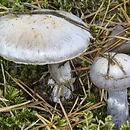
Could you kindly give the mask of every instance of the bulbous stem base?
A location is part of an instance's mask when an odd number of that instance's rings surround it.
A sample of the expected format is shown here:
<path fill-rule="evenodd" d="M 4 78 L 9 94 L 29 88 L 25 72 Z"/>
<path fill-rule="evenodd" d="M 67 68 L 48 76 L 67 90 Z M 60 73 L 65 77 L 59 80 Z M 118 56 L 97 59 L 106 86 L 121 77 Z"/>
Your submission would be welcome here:
<path fill-rule="evenodd" d="M 72 92 L 74 89 L 73 84 L 71 82 L 72 77 L 71 72 L 71 68 L 69 62 L 65 62 L 65 63 L 54 64 L 48 65 L 49 71 L 51 76 L 54 81 L 52 82 L 55 82 L 55 86 L 54 84 L 51 96 L 53 102 L 59 103 L 59 100 L 64 101 L 64 99 L 69 99 L 71 96 Z"/>
<path fill-rule="evenodd" d="M 120 126 L 128 120 L 129 113 L 128 108 L 127 92 L 127 89 L 123 89 L 125 90 L 110 91 L 108 91 L 108 104 L 107 108 L 108 114 L 112 116 L 112 119 L 115 124 L 116 128 L 116 130 L 119 130 Z"/>

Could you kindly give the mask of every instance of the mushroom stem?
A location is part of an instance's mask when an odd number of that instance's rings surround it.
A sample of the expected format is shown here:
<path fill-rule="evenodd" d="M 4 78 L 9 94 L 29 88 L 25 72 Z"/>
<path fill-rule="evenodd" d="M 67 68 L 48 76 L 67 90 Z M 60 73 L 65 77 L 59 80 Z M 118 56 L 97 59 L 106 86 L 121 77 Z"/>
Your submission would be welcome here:
<path fill-rule="evenodd" d="M 111 91 L 109 89 L 108 94 L 108 104 L 107 111 L 108 109 L 108 114 L 112 116 L 112 119 L 115 124 L 116 130 L 118 130 L 122 124 L 128 120 L 129 111 L 128 110 L 128 104 L 127 93 L 127 89 L 123 89 L 125 90 L 121 90 Z"/>
<path fill-rule="evenodd" d="M 69 99 L 71 95 L 71 94 L 74 89 L 72 84 L 74 83 L 72 82 L 71 81 L 72 77 L 71 72 L 71 68 L 69 62 L 67 61 L 68 62 L 55 64 L 48 65 L 49 71 L 51 75 L 51 76 L 56 83 L 56 85 L 54 85 L 54 87 L 52 91 L 52 98 L 53 102 L 55 102 L 59 103 L 60 98 L 63 102 L 64 99 Z"/>

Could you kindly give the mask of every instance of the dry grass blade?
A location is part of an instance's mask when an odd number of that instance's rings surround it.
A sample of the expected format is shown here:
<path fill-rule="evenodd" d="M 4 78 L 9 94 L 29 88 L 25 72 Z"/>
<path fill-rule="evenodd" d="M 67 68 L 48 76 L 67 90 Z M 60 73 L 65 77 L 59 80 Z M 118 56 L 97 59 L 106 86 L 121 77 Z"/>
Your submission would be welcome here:
<path fill-rule="evenodd" d="M 104 52 L 108 52 L 113 50 L 117 47 L 123 43 L 124 43 L 124 39 L 122 42 L 121 39 L 118 39 L 118 40 L 109 46 L 108 48 L 106 47 L 101 50 L 102 54 Z M 114 35 L 114 37 L 115 37 L 115 36 Z"/>
<path fill-rule="evenodd" d="M 40 119 L 38 119 L 38 120 L 34 122 L 30 125 L 23 130 L 29 130 L 35 125 L 39 122 Z"/>
<path fill-rule="evenodd" d="M 50 130 L 50 128 L 42 116 L 38 114 L 35 115 L 42 121 L 45 126 L 46 129 L 49 130 Z"/>
<path fill-rule="evenodd" d="M 60 107 L 61 105 L 62 112 L 63 112 L 66 119 L 68 123 L 69 127 L 70 130 L 74 130 L 73 129 L 70 122 L 67 114 L 61 102 L 62 101 L 59 101 Z"/>
<path fill-rule="evenodd" d="M 87 112 L 92 110 L 97 109 L 105 105 L 105 103 L 104 102 L 100 102 L 96 104 L 94 104 L 88 103 L 87 105 L 83 106 L 84 109 L 75 110 L 75 111 L 71 113 L 70 112 L 68 116 L 70 120 L 70 121 L 75 122 L 71 125 L 74 127 L 83 122 L 84 122 L 84 118 L 83 117 L 84 113 L 88 113 Z M 78 121 L 74 121 L 77 120 L 78 119 Z"/>
<path fill-rule="evenodd" d="M 90 23 L 91 24 L 94 22 L 99 12 L 102 11 L 102 8 L 104 4 L 105 0 L 103 0 L 102 3 L 97 11 L 94 16 Z"/>
<path fill-rule="evenodd" d="M 0 101 L 5 101 L 3 102 L 8 101 L 7 99 L 3 98 L 0 97 Z"/>
<path fill-rule="evenodd" d="M 7 103 L 5 102 L 7 101 L 2 100 L 3 104 L 7 107 L 8 107 Z M 9 111 L 11 116 L 13 117 L 14 115 L 12 111 L 11 110 Z"/>
<path fill-rule="evenodd" d="M 1 108 L 0 107 L 0 112 L 7 112 L 14 109 L 22 106 L 26 106 L 28 104 L 32 102 L 33 101 L 29 101 L 19 104 L 5 107 Z"/>
<path fill-rule="evenodd" d="M 61 116 L 63 115 L 59 114 L 59 115 L 56 113 L 56 109 L 58 104 L 55 104 L 55 105 L 51 119 L 51 124 L 53 122 L 55 114 L 56 115 Z"/>
<path fill-rule="evenodd" d="M 105 21 L 108 22 L 109 21 L 110 25 L 116 25 L 114 26 L 118 25 L 127 26 L 129 24 L 126 22 L 118 23 L 114 21 L 112 21 L 106 19 Z M 110 29 L 107 28 L 109 32 Z"/>
<path fill-rule="evenodd" d="M 42 111 L 46 112 L 46 109 L 39 107 L 37 106 L 39 105 L 43 102 L 41 101 L 36 101 L 38 102 L 35 101 L 31 101 L 33 102 L 28 104 L 27 103 L 26 108 L 34 108 L 38 110 L 42 110 Z M 19 107 L 12 110 L 15 110 L 23 109 L 23 106 Z"/>
<path fill-rule="evenodd" d="M 68 114 L 68 116 L 69 118 L 74 116 L 82 114 L 82 112 L 85 112 L 99 108 L 105 105 L 105 103 L 104 102 L 100 102 L 95 104 L 88 102 L 90 103 L 85 104 L 85 105 L 80 107 L 79 109 L 78 107 L 75 109 L 76 110 Z"/>
<path fill-rule="evenodd" d="M 106 9 L 105 14 L 102 21 L 101 25 L 103 25 L 103 24 L 105 20 L 110 6 L 111 0 L 108 0 L 108 4 Z"/>
<path fill-rule="evenodd" d="M 119 3 L 107 12 L 109 12 L 109 13 L 116 9 L 124 4 L 124 3 Z M 125 1 L 125 3 L 130 3 L 129 2 L 129 0 Z"/>
<path fill-rule="evenodd" d="M 35 114 L 43 123 L 46 126 L 47 129 L 50 130 L 50 127 L 53 127 L 54 129 L 57 129 L 56 126 L 49 121 L 47 119 L 42 116 L 40 114 L 37 113 Z M 49 126 L 51 126 L 49 127 Z"/>
<path fill-rule="evenodd" d="M 69 113 L 68 114 L 69 116 L 70 112 L 71 114 L 77 104 L 79 99 L 79 97 L 77 97 L 74 103 L 74 104 L 71 109 Z"/>
<path fill-rule="evenodd" d="M 90 26 L 94 26 L 99 29 L 103 31 L 111 31 L 111 29 L 109 28 L 105 28 L 108 26 L 104 27 L 100 25 L 93 24 Z M 113 22 L 111 20 L 107 20 L 107 22 Z M 97 48 L 96 47 L 96 49 L 97 49 Z"/>
<path fill-rule="evenodd" d="M 4 68 L 1 60 L 1 68 L 3 77 L 4 83 L 4 95 L 6 95 L 7 91 L 7 85 L 5 75 Z"/>
<path fill-rule="evenodd" d="M 130 19 L 126 12 L 126 10 L 124 10 L 121 6 L 120 9 L 124 16 L 129 25 L 130 25 Z"/>
<path fill-rule="evenodd" d="M 106 28 L 114 18 L 116 15 L 115 13 L 110 19 L 110 21 L 109 19 L 105 26 L 103 30 L 101 31 L 99 35 L 101 35 Z"/>
<path fill-rule="evenodd" d="M 103 89 L 101 89 L 101 94 L 100 98 L 101 96 L 100 100 L 102 103 L 104 96 L 105 90 Z"/>
<path fill-rule="evenodd" d="M 86 71 L 90 69 L 90 67 L 83 67 L 81 68 L 80 66 L 79 68 L 74 68 L 76 69 L 71 71 L 73 72 L 80 71 Z"/>
<path fill-rule="evenodd" d="M 42 9 L 40 8 L 39 7 L 29 3 L 24 2 L 23 5 L 23 6 L 35 9 Z"/>
<path fill-rule="evenodd" d="M 79 111 L 76 112 L 76 115 L 82 115 L 83 112 L 85 112 L 97 109 L 105 105 L 105 102 L 98 102 L 100 103 L 92 104 L 86 109 Z"/>
<path fill-rule="evenodd" d="M 39 0 L 36 0 L 36 2 L 39 8 L 41 8 L 41 6 L 39 2 Z"/>
<path fill-rule="evenodd" d="M 88 15 L 82 17 L 83 20 L 88 18 L 91 17 L 97 13 L 97 12 L 98 11 L 94 12 Z M 103 8 L 99 11 L 103 11 L 104 9 Z"/>
<path fill-rule="evenodd" d="M 9 9 L 6 7 L 0 4 L 0 9 L 8 11 Z"/>
<path fill-rule="evenodd" d="M 119 36 L 112 36 L 110 37 L 117 38 L 123 40 L 129 41 L 130 39 L 130 38 L 123 37 Z"/>

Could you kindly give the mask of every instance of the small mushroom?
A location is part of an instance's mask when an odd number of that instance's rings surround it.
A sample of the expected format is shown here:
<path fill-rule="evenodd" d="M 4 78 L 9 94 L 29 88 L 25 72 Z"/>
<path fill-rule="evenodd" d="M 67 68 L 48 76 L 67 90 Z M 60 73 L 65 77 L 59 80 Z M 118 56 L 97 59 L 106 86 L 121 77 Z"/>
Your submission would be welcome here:
<path fill-rule="evenodd" d="M 112 51 L 118 53 L 124 53 L 130 55 L 130 41 L 126 41 L 124 42 L 120 45 L 110 51 Z M 112 31 L 111 36 L 114 36 L 120 33 L 121 31 L 122 33 L 118 36 L 122 35 L 121 36 L 127 37 L 126 36 L 128 37 L 126 33 L 122 31 L 125 30 L 123 27 L 118 25 L 119 26 L 115 26 L 114 30 Z M 114 43 L 113 41 L 112 43 Z M 119 39 L 118 38 L 118 40 L 119 40 Z"/>
<path fill-rule="evenodd" d="M 118 25 L 114 27 L 113 30 L 110 35 L 110 38 L 108 38 L 108 41 L 102 49 L 101 52 L 103 53 L 107 51 L 108 52 L 109 50 L 109 52 L 124 53 L 130 55 L 130 39 L 129 41 L 125 41 L 122 39 L 123 40 L 120 39 L 119 41 L 119 38 L 115 38 L 114 36 L 124 37 L 128 37 L 128 35 L 124 30 L 126 29 L 120 25 Z M 116 43 L 117 43 L 115 47 L 111 47 Z"/>
<path fill-rule="evenodd" d="M 42 65 L 49 64 L 49 69 L 52 77 L 54 81 L 58 84 L 67 80 L 69 81 L 72 78 L 71 73 L 71 69 L 68 60 L 72 59 L 78 56 L 84 52 L 87 48 L 90 42 L 91 35 L 88 28 L 84 22 L 79 18 L 73 14 L 62 11 L 58 11 L 43 9 L 44 10 L 39 10 L 28 13 L 11 13 L 0 17 L 0 55 L 6 59 L 12 61 L 16 63 L 23 64 Z M 52 99 L 55 103 L 59 101 L 61 96 L 67 99 L 69 98 L 71 94 L 70 90 L 74 91 L 73 90 L 73 84 L 63 85 L 60 91 L 62 90 L 63 95 L 59 94 L 57 96 L 57 91 L 53 91 Z M 62 63 L 66 61 L 66 64 Z M 60 85 L 57 86 L 60 87 Z"/>
<path fill-rule="evenodd" d="M 127 88 L 130 87 L 130 56 L 127 55 L 122 53 L 118 53 L 118 54 L 110 52 L 111 53 L 105 53 L 103 57 L 100 56 L 95 59 L 92 66 L 90 70 L 90 77 L 92 81 L 97 87 L 102 88 L 106 90 L 108 90 L 108 104 L 107 108 L 108 114 L 112 115 L 113 122 L 115 123 L 116 129 L 119 129 L 121 125 L 121 124 L 125 123 L 128 119 L 129 114 L 128 107 L 127 92 Z"/>

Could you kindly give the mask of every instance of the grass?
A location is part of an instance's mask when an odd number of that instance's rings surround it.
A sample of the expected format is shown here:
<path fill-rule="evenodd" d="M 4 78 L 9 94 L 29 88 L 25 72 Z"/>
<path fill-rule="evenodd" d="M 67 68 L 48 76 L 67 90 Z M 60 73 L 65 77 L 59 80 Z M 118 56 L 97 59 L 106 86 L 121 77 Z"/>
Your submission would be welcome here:
<path fill-rule="evenodd" d="M 0 15 L 6 13 L 11 10 L 18 10 L 24 12 L 32 9 L 45 8 L 64 10 L 72 13 L 82 18 L 85 23 L 89 25 L 93 36 L 95 39 L 93 43 L 83 55 L 79 57 L 72 60 L 71 63 L 73 70 L 75 74 L 77 87 L 73 94 L 73 98 L 69 100 L 59 104 L 55 104 L 51 102 L 49 97 L 51 90 L 46 84 L 46 82 L 49 76 L 47 66 L 34 66 L 30 65 L 28 66 L 16 64 L 12 62 L 7 61 L 1 58 L 0 85 L 0 125 L 1 129 L 6 130 L 48 130 L 110 130 L 114 129 L 114 125 L 111 121 L 111 117 L 106 115 L 106 91 L 100 90 L 93 85 L 92 84 L 89 78 L 89 70 L 93 62 L 94 58 L 104 52 L 113 50 L 115 48 L 120 45 L 125 41 L 129 40 L 130 10 L 129 1 L 125 0 L 116 0 L 118 1 L 106 0 L 101 1 L 93 0 L 28 0 L 13 0 L 9 2 L 8 0 L 0 0 Z M 114 37 L 108 36 L 116 25 L 120 25 L 125 28 L 122 32 L 128 35 L 125 37 L 119 35 Z M 128 122 L 127 124 L 122 125 L 121 130 L 126 130 L 130 129 Z M 116 41 L 117 42 L 108 42 L 115 37 Z M 128 96 L 130 95 L 128 89 Z"/>

